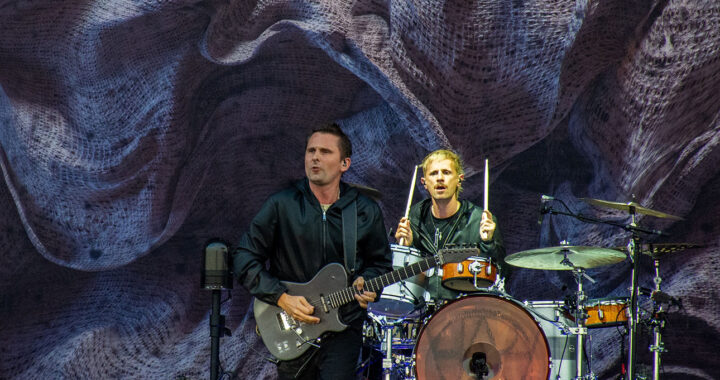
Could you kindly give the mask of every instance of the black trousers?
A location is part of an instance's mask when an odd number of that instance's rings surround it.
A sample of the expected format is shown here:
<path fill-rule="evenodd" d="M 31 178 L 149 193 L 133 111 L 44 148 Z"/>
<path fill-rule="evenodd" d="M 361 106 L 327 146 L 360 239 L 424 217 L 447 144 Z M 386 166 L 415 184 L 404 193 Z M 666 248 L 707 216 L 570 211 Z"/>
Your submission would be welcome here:
<path fill-rule="evenodd" d="M 322 341 L 320 348 L 311 348 L 298 358 L 288 361 L 282 361 L 278 363 L 277 368 L 280 380 L 292 380 L 296 379 L 309 380 L 321 379 L 326 380 L 351 380 L 356 378 L 356 370 L 362 347 L 362 318 L 350 323 L 347 329 L 340 332 L 328 334 Z"/>

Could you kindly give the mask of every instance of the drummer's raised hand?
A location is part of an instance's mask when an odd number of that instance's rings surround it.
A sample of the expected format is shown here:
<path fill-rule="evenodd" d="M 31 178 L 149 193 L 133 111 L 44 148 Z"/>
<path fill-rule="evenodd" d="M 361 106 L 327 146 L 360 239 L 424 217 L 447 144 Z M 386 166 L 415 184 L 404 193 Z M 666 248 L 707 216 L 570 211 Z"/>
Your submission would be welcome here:
<path fill-rule="evenodd" d="M 369 302 L 373 302 L 377 296 L 376 292 L 367 291 L 363 290 L 364 286 L 364 278 L 361 276 L 356 279 L 353 283 L 353 286 L 357 291 L 354 296 L 355 298 L 363 309 L 367 309 Z"/>
<path fill-rule="evenodd" d="M 496 228 L 496 224 L 493 220 L 493 217 L 489 210 L 484 210 L 483 213 L 479 230 L 480 236 L 483 241 L 488 241 L 492 240 Z"/>
<path fill-rule="evenodd" d="M 395 237 L 399 244 L 406 246 L 410 246 L 413 241 L 413 236 L 411 228 L 409 218 L 403 217 L 400 221 L 396 230 Z"/>

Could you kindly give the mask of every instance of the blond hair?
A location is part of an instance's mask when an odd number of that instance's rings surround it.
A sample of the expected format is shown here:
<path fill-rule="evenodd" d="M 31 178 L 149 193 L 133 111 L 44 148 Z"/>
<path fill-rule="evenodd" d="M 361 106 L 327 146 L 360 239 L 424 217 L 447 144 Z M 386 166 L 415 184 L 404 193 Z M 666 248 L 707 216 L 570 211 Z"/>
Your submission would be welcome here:
<path fill-rule="evenodd" d="M 439 149 L 441 150 L 436 150 L 428 154 L 422 161 L 421 166 L 423 172 L 423 176 L 425 176 L 427 168 L 430 162 L 434 161 L 447 159 L 451 161 L 458 176 L 464 175 L 464 170 L 462 161 L 458 154 L 452 151 L 444 149 Z M 460 181 L 456 191 L 456 195 L 462 191 L 462 181 Z"/>

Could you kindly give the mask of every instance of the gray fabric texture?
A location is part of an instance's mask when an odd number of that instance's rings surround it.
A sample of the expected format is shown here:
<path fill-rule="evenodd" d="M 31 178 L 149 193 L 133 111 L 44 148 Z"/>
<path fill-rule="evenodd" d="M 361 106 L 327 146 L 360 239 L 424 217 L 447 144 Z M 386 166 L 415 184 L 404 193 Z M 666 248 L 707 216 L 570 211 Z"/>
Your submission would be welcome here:
<path fill-rule="evenodd" d="M 317 124 L 337 121 L 355 142 L 352 165 L 344 180 L 380 189 L 387 228 L 394 227 L 404 210 L 412 168 L 427 152 L 442 147 L 458 150 L 468 167 L 463 197 L 482 204 L 484 157 L 491 161 L 490 205 L 503 231 L 508 254 L 570 240 L 571 244 L 609 247 L 626 245 L 629 235 L 624 230 L 553 215 L 537 226 L 540 193 L 563 199 L 576 213 L 628 222 L 624 212 L 591 207 L 577 198 L 629 201 L 685 218 L 680 222 L 641 215 L 638 224 L 672 234 L 654 241 L 701 243 L 704 247 L 664 256 L 661 263 L 664 290 L 682 299 L 684 308 L 669 315 L 663 379 L 720 379 L 716 342 L 720 339 L 718 259 L 720 169 L 720 4 L 715 1 L 661 0 L 412 1 L 334 0 L 300 1 L 46 1 L 1 0 L 0 5 L 0 163 L 5 184 L 0 189 L 0 378 L 209 378 L 209 292 L 198 288 L 203 243 L 213 236 L 236 241 L 267 196 L 303 175 L 302 156 L 306 133 Z M 233 335 L 222 339 L 222 367 L 240 379 L 275 378 L 273 365 L 263 360 L 246 292 L 236 287 L 222 309 Z M 507 287 L 516 299 L 559 300 L 575 285 L 569 273 L 519 269 Z M 614 379 L 620 368 L 620 342 L 615 328 L 592 332 L 593 369 L 604 379 Z M 627 295 L 630 267 L 618 264 L 588 271 L 599 283 L 585 287 L 590 298 Z M 652 261 L 642 256 L 641 286 L 652 287 Z M 646 338 L 638 347 L 643 368 L 651 362 Z"/>

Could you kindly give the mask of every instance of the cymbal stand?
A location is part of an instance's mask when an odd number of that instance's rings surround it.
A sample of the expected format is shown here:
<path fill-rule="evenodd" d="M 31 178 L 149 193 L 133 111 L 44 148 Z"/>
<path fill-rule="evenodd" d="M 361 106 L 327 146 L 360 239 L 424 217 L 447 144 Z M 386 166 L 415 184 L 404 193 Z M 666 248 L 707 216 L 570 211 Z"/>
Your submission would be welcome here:
<path fill-rule="evenodd" d="M 653 352 L 653 380 L 659 380 L 660 374 L 661 359 L 660 357 L 661 353 L 666 352 L 662 339 L 661 332 L 665 325 L 664 314 L 665 313 L 664 306 L 661 302 L 654 301 L 655 306 L 654 307 L 653 318 L 652 323 L 654 335 L 654 343 L 650 347 L 650 351 Z M 654 279 L 655 287 L 655 292 L 661 292 L 660 285 L 662 281 L 659 272 L 659 262 L 657 258 L 654 259 L 655 275 Z"/>
<path fill-rule="evenodd" d="M 376 317 L 370 314 L 370 317 L 379 323 L 383 332 L 383 342 L 381 345 L 381 350 L 385 355 L 382 361 L 382 371 L 384 380 L 390 380 L 393 365 L 392 354 L 392 331 L 396 323 L 389 323 L 385 317 Z"/>
<path fill-rule="evenodd" d="M 633 267 L 632 271 L 631 290 L 631 315 L 629 319 L 629 350 L 627 368 L 627 380 L 635 380 L 635 367 L 637 347 L 637 341 L 639 318 L 638 296 L 639 290 L 638 282 L 640 238 L 639 233 L 667 236 L 664 232 L 650 229 L 639 226 L 636 221 L 636 206 L 629 206 L 628 210 L 631 217 L 631 223 L 627 225 L 612 221 L 605 221 L 595 218 L 573 213 L 570 210 L 561 200 L 559 200 L 569 212 L 565 212 L 557 210 L 551 207 L 542 211 L 552 215 L 564 215 L 571 216 L 583 222 L 600 223 L 614 226 L 622 228 L 627 231 L 631 232 L 632 236 L 627 248 L 628 257 L 632 260 Z"/>
<path fill-rule="evenodd" d="M 633 267 L 631 277 L 631 315 L 629 319 L 629 345 L 627 375 L 627 380 L 634 380 L 635 376 L 635 367 L 637 347 L 639 317 L 638 296 L 639 257 L 637 253 L 640 246 L 639 237 L 635 230 L 632 230 L 632 237 L 628 245 L 628 254 L 632 261 Z M 636 215 L 634 207 L 630 207 L 629 211 L 631 218 L 631 227 L 636 227 Z"/>
<path fill-rule="evenodd" d="M 594 379 L 595 377 L 591 370 L 586 376 L 583 376 L 583 363 L 584 343 L 585 337 L 588 333 L 588 329 L 585 325 L 586 316 L 584 307 L 586 298 L 583 289 L 583 276 L 593 283 L 597 282 L 593 278 L 586 274 L 584 269 L 573 265 L 573 264 L 567 256 L 567 252 L 564 252 L 564 258 L 561 263 L 571 267 L 578 287 L 576 293 L 576 307 L 574 315 L 578 327 L 570 327 L 568 331 L 577 337 L 576 350 L 576 375 L 575 380 L 590 379 Z"/>

